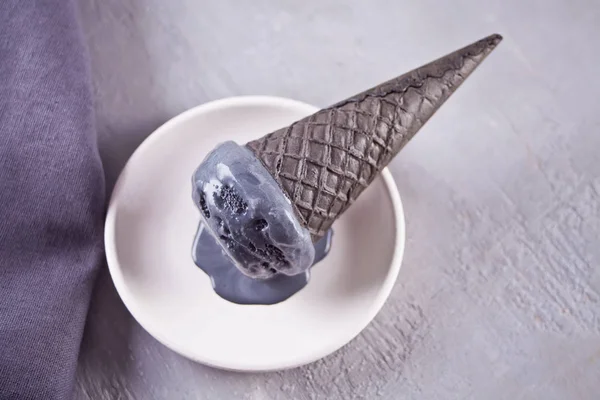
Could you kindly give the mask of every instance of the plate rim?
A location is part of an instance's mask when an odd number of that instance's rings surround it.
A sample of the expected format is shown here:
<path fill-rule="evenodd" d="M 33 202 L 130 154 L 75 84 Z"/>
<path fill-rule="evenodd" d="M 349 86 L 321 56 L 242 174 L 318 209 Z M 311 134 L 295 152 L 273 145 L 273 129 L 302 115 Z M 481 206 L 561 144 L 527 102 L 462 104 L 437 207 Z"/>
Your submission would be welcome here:
<path fill-rule="evenodd" d="M 274 96 L 253 95 L 228 97 L 207 102 L 191 108 L 171 118 L 147 136 L 132 154 L 119 174 L 109 200 L 105 221 L 104 236 L 105 254 L 110 275 L 119 296 L 132 317 L 157 341 L 176 353 L 198 363 L 223 370 L 242 372 L 258 372 L 279 371 L 298 367 L 309 364 L 334 353 L 355 339 L 376 317 L 389 297 L 397 280 L 404 255 L 406 236 L 405 218 L 401 198 L 393 176 L 387 167 L 382 170 L 380 174 L 391 202 L 394 215 L 394 226 L 395 234 L 393 255 L 386 277 L 375 298 L 373 305 L 366 316 L 365 321 L 350 337 L 325 349 L 317 354 L 309 353 L 304 357 L 267 366 L 252 366 L 247 362 L 239 362 L 236 366 L 192 354 L 166 338 L 137 316 L 144 315 L 136 310 L 135 303 L 126 287 L 117 257 L 115 235 L 116 213 L 119 197 L 128 168 L 153 143 L 169 133 L 171 126 L 183 122 L 200 114 L 205 114 L 221 109 L 243 105 L 285 107 L 290 107 L 306 111 L 306 115 L 316 112 L 319 108 L 297 100 Z"/>

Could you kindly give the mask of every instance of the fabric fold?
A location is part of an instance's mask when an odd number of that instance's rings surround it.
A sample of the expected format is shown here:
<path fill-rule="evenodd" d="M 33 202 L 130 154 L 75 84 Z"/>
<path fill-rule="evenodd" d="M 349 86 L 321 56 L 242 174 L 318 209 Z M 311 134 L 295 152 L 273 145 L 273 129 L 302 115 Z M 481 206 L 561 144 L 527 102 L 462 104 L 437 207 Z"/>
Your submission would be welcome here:
<path fill-rule="evenodd" d="M 103 172 L 97 146 L 88 56 L 77 17 L 76 5 L 70 0 L 2 0 L 0 4 L 0 399 L 62 399 L 71 397 L 79 348 L 96 271 L 103 261 L 102 232 L 105 198 Z"/>

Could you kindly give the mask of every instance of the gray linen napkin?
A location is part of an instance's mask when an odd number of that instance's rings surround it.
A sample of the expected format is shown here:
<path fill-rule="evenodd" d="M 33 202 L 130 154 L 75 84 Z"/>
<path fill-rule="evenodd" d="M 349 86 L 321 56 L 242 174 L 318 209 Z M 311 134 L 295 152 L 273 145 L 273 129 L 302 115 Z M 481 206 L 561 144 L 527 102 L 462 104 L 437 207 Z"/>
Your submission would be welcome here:
<path fill-rule="evenodd" d="M 61 399 L 71 397 L 78 352 L 94 278 L 102 259 L 102 229 L 104 206 L 104 179 L 96 142 L 88 61 L 74 3 L 70 0 L 0 0 L 0 399 Z"/>

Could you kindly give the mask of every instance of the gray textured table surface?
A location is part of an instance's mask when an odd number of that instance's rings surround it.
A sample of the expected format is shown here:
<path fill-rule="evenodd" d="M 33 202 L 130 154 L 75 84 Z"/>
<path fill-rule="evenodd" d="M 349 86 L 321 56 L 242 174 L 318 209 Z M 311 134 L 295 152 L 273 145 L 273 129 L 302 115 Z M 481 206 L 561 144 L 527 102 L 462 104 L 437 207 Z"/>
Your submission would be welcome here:
<path fill-rule="evenodd" d="M 589 0 L 522 1 L 518 0 L 394 1 L 237 1 L 80 0 L 93 66 L 97 100 L 97 122 L 108 181 L 111 185 L 133 149 L 161 123 L 190 107 L 217 98 L 243 94 L 268 94 L 290 97 L 323 106 L 410 69 L 490 33 L 501 32 L 506 40 L 391 164 L 405 205 L 408 237 L 404 264 L 391 298 L 373 323 L 347 347 L 312 365 L 280 373 L 244 374 L 218 371 L 184 359 L 159 344 L 133 320 L 117 296 L 106 270 L 101 273 L 93 300 L 78 371 L 76 398 L 85 399 L 401 399 L 597 399 L 600 394 L 600 158 L 599 3 Z"/>

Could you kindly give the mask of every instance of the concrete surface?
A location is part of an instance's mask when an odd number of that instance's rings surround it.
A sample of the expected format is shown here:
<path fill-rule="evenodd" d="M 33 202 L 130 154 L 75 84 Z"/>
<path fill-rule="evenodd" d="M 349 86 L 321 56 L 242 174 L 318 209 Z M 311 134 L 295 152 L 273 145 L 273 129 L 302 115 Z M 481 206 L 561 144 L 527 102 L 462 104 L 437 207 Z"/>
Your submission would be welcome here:
<path fill-rule="evenodd" d="M 392 297 L 374 322 L 348 346 L 313 365 L 281 373 L 245 374 L 218 371 L 186 360 L 157 343 L 128 314 L 115 292 L 106 269 L 100 276 L 85 336 L 78 373 L 76 399 L 526 399 L 597 399 L 600 395 L 600 163 L 600 79 L 597 72 L 600 61 L 600 3 L 582 0 L 330 1 L 237 1 L 79 0 L 92 56 L 97 98 L 97 121 L 107 176 L 111 184 L 135 147 L 162 122 L 190 107 L 216 98 L 245 94 L 269 94 L 289 97 L 324 106 L 494 32 L 503 33 L 505 40 L 391 165 L 405 205 L 408 239 L 403 267 Z"/>

